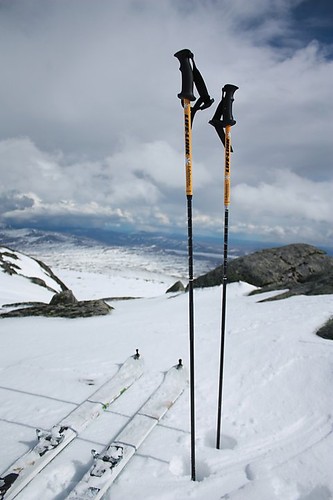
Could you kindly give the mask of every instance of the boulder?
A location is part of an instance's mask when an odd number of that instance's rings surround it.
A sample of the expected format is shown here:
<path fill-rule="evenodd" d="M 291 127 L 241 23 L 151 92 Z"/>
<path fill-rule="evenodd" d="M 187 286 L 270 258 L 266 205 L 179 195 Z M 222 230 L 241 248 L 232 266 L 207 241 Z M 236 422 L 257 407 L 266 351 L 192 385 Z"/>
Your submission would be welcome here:
<path fill-rule="evenodd" d="M 316 335 L 325 339 L 333 340 L 333 317 L 332 317 L 316 332 Z"/>
<path fill-rule="evenodd" d="M 285 246 L 258 251 L 246 256 L 240 257 L 229 261 L 227 270 L 228 282 L 243 281 L 261 288 L 258 292 L 274 290 L 289 289 L 288 295 L 303 294 L 307 295 L 333 293 L 333 257 L 328 256 L 324 251 L 308 244 L 293 244 Z M 223 275 L 223 266 L 220 266 L 212 271 L 194 280 L 194 287 L 203 287 L 221 285 Z"/>
<path fill-rule="evenodd" d="M 26 307 L 17 309 L 4 313 L 0 314 L 0 318 L 19 317 L 39 316 L 48 317 L 54 317 L 77 318 L 105 315 L 109 314 L 114 308 L 102 300 L 87 300 L 85 301 L 79 301 L 67 303 L 47 304 L 25 304 Z"/>
<path fill-rule="evenodd" d="M 182 282 L 180 281 L 178 281 L 174 283 L 166 292 L 167 293 L 184 292 L 185 290 L 185 288 Z"/>
<path fill-rule="evenodd" d="M 71 290 L 66 290 L 53 295 L 53 296 L 49 304 L 52 305 L 59 305 L 74 304 L 78 303 L 78 301 Z"/>

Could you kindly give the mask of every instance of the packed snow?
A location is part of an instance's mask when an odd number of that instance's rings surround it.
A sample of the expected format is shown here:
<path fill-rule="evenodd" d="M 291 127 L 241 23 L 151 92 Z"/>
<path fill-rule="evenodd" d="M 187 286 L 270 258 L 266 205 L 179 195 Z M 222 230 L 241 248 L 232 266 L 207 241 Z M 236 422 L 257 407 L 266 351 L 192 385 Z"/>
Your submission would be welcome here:
<path fill-rule="evenodd" d="M 247 295 L 254 287 L 245 283 L 228 284 L 223 411 L 222 416 L 222 450 L 215 449 L 221 310 L 221 287 L 195 290 L 196 481 L 190 481 L 190 460 L 189 390 L 185 391 L 143 444 L 106 494 L 105 499 L 168 500 L 328 500 L 333 498 L 333 407 L 332 388 L 333 366 L 333 342 L 317 337 L 314 333 L 333 313 L 333 296 L 298 296 L 283 300 L 259 303 L 274 293 L 252 296 Z M 79 299 L 129 296 L 137 299 L 109 301 L 115 310 L 108 316 L 80 319 L 48 318 L 0 318 L 0 335 L 2 348 L 0 352 L 0 437 L 1 443 L 0 474 L 36 442 L 36 428 L 48 430 L 100 387 L 117 371 L 122 362 L 138 348 L 145 360 L 145 374 L 49 464 L 18 496 L 18 500 L 63 500 L 92 464 L 91 448 L 100 451 L 113 439 L 158 386 L 167 370 L 181 358 L 188 366 L 188 295 L 164 293 L 175 280 L 171 260 L 165 269 L 135 273 L 130 269 L 124 252 L 122 269 L 119 255 L 114 271 L 94 268 L 82 249 L 77 254 L 77 271 L 73 261 L 69 266 L 64 253 L 53 267 L 49 259 L 43 259 Z M 50 300 L 53 293 L 19 276 L 10 276 L 0 271 L 0 305 L 22 301 Z"/>

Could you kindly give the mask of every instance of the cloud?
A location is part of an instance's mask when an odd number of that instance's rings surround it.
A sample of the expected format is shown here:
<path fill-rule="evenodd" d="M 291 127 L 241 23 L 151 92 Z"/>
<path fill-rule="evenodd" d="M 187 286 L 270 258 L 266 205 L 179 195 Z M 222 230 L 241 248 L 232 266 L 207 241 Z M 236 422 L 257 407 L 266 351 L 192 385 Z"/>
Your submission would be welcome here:
<path fill-rule="evenodd" d="M 269 184 L 261 182 L 256 186 L 250 186 L 246 184 L 240 184 L 235 187 L 233 195 L 236 203 L 239 207 L 245 211 L 251 212 L 255 215 L 262 214 L 266 217 L 273 217 L 290 219 L 290 217 L 298 218 L 303 217 L 308 220 L 316 222 L 331 222 L 332 218 L 332 202 L 333 182 L 318 182 L 303 178 L 292 172 L 285 170 L 280 170 L 275 173 L 275 179 Z"/>
<path fill-rule="evenodd" d="M 3 173 L 0 183 L 0 207 L 5 221 L 58 220 L 87 225 L 128 224 L 138 227 L 178 229 L 186 224 L 184 212 L 184 146 L 183 113 L 177 94 L 180 89 L 179 63 L 172 55 L 184 46 L 193 50 L 199 68 L 215 101 L 212 108 L 197 113 L 193 126 L 193 152 L 194 214 L 197 231 L 221 232 L 223 217 L 223 149 L 209 121 L 220 99 L 222 85 L 233 82 L 240 88 L 235 95 L 234 113 L 237 123 L 232 129 L 233 154 L 231 164 L 233 230 L 245 231 L 247 227 L 263 237 L 273 231 L 281 238 L 316 238 L 327 241 L 330 225 L 329 215 L 333 209 L 328 193 L 332 186 L 332 143 L 331 136 L 333 109 L 331 86 L 333 75 L 332 46 L 314 38 L 308 42 L 302 37 L 300 25 L 295 25 L 293 13 L 305 3 L 301 0 L 190 0 L 180 2 L 173 0 L 124 0 L 115 2 L 82 0 L 13 0 L 0 2 L 1 79 L 0 84 L 0 166 Z M 313 192 L 319 193 L 319 200 L 315 200 Z"/>
<path fill-rule="evenodd" d="M 0 206 L 3 213 L 23 210 L 29 208 L 30 208 L 34 205 L 34 201 L 33 197 L 28 194 L 22 194 L 15 190 L 11 190 L 0 194 Z"/>
<path fill-rule="evenodd" d="M 183 157 L 162 141 L 145 144 L 140 143 L 128 145 L 126 149 L 101 161 L 64 162 L 64 155 L 42 152 L 29 138 L 7 140 L 0 142 L 0 162 L 3 166 L 0 187 L 0 211 L 4 220 L 26 223 L 31 218 L 34 222 L 39 221 L 58 225 L 60 216 L 72 224 L 89 224 L 103 226 L 113 224 L 156 224 L 169 226 L 174 222 L 168 213 L 175 211 L 172 205 L 177 205 L 183 199 L 184 177 L 182 165 Z M 202 186 L 207 184 L 211 178 L 198 164 L 198 180 Z"/>
<path fill-rule="evenodd" d="M 277 170 L 271 183 L 261 182 L 254 186 L 242 183 L 236 186 L 233 193 L 237 214 L 241 214 L 241 221 L 235 224 L 233 231 L 248 234 L 260 234 L 265 237 L 274 237 L 281 240 L 300 239 L 308 239 L 313 242 L 322 240 L 328 243 L 331 235 L 333 180 L 329 182 L 321 182 L 303 178 L 289 170 Z"/>

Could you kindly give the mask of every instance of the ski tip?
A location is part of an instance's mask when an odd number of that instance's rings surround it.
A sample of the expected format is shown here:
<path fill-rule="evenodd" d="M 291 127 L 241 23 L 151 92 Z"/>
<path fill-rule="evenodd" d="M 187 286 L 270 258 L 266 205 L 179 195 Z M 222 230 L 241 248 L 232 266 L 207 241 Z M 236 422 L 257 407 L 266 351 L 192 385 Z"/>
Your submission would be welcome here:
<path fill-rule="evenodd" d="M 179 369 L 183 368 L 183 363 L 181 357 L 178 361 L 178 364 L 176 366 L 177 369 Z"/>
<path fill-rule="evenodd" d="M 183 363 L 182 359 L 178 359 L 178 364 L 173 366 L 174 370 L 179 374 L 177 376 L 181 378 L 185 383 L 185 380 L 187 385 L 189 381 L 189 379 L 188 372 L 186 366 L 183 365 Z"/>

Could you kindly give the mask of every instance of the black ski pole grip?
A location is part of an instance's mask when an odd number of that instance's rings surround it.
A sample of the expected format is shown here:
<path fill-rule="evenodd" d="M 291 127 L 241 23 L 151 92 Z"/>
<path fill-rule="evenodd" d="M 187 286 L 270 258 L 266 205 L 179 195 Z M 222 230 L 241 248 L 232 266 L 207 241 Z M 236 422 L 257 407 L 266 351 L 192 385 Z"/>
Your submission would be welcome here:
<path fill-rule="evenodd" d="M 182 76 L 182 83 L 181 92 L 177 95 L 181 99 L 187 99 L 191 101 L 197 100 L 196 99 L 193 93 L 193 70 L 190 61 L 194 57 L 192 52 L 188 49 L 184 49 L 175 53 L 174 56 L 179 59 L 180 65 L 180 69 Z"/>
<path fill-rule="evenodd" d="M 238 87 L 234 85 L 230 84 L 226 84 L 222 89 L 222 98 L 212 118 L 209 122 L 215 129 L 220 139 L 225 147 L 225 134 L 224 129 L 227 125 L 231 126 L 235 124 L 236 122 L 233 117 L 232 112 L 232 104 L 234 100 L 233 96 Z M 231 152 L 233 152 L 233 148 L 231 146 Z"/>
<path fill-rule="evenodd" d="M 234 85 L 230 84 L 226 84 L 222 90 L 222 124 L 225 128 L 227 125 L 232 126 L 236 124 L 236 122 L 233 117 L 232 110 L 232 106 L 234 99 L 234 94 L 238 87 Z"/>

